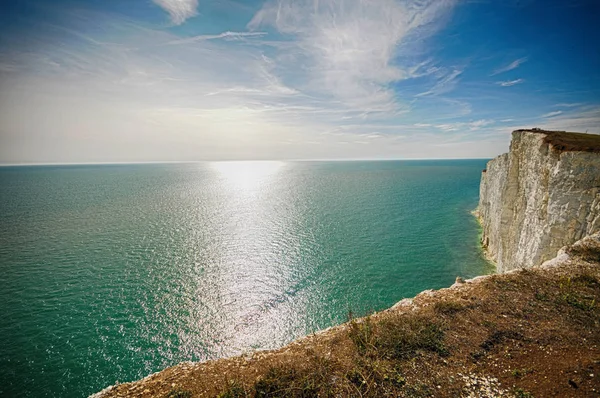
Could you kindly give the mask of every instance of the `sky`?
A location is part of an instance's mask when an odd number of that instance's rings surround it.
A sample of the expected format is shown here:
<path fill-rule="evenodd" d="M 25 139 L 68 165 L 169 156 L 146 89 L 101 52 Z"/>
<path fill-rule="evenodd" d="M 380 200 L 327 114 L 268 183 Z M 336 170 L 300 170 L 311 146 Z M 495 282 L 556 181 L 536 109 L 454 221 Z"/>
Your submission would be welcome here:
<path fill-rule="evenodd" d="M 508 150 L 511 130 L 539 127 L 600 134 L 600 2 L 596 0 L 266 0 L 22 0 L 0 2 L 0 164 L 232 160 L 313 159 L 491 158 Z"/>

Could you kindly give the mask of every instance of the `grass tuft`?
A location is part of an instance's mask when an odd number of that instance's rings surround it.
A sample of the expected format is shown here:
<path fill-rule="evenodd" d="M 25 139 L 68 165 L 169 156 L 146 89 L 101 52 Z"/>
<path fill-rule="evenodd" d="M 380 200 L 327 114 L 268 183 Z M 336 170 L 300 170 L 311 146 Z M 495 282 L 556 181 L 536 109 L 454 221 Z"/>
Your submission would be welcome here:
<path fill-rule="evenodd" d="M 362 320 L 357 320 L 353 318 L 352 313 L 349 313 L 349 326 L 350 326 L 348 335 L 360 354 L 364 354 L 368 351 L 373 349 L 374 337 L 374 326 L 370 317 L 367 317 Z"/>
<path fill-rule="evenodd" d="M 461 311 L 467 308 L 467 307 L 459 302 L 455 301 L 439 301 L 434 304 L 434 309 L 437 313 L 445 315 L 451 315 Z"/>
<path fill-rule="evenodd" d="M 536 291 L 534 294 L 534 298 L 539 301 L 549 301 L 550 298 L 548 294 L 544 292 L 541 292 L 537 290 Z"/>
<path fill-rule="evenodd" d="M 523 368 L 521 369 L 513 369 L 511 372 L 512 376 L 518 379 L 521 378 L 526 375 L 533 372 L 531 369 Z"/>
<path fill-rule="evenodd" d="M 388 319 L 382 321 L 374 340 L 374 345 L 380 356 L 390 359 L 404 359 L 416 356 L 418 351 L 426 351 L 436 353 L 442 356 L 448 355 L 448 351 L 444 344 L 444 332 L 440 325 L 434 322 L 427 317 L 421 316 L 401 316 Z"/>
<path fill-rule="evenodd" d="M 570 247 L 567 252 L 572 256 L 576 256 L 580 258 L 585 261 L 592 262 L 600 262 L 600 249 L 595 246 L 583 244 L 575 245 Z"/>
<path fill-rule="evenodd" d="M 228 381 L 225 390 L 218 394 L 216 398 L 245 398 L 250 396 L 242 384 L 236 380 Z"/>
<path fill-rule="evenodd" d="M 596 305 L 596 301 L 594 297 L 585 297 L 576 291 L 575 285 L 585 285 L 595 287 L 596 279 L 582 274 L 574 278 L 562 278 L 559 285 L 560 293 L 560 301 L 580 310 L 587 311 L 592 311 Z"/>
<path fill-rule="evenodd" d="M 190 398 L 193 396 L 192 395 L 191 391 L 178 388 L 174 388 L 169 391 L 165 398 Z"/>
<path fill-rule="evenodd" d="M 498 330 L 500 331 L 495 331 L 491 333 L 487 339 L 479 346 L 486 351 L 490 351 L 496 346 L 501 344 L 507 340 L 523 340 L 524 338 L 521 333 L 509 330 Z"/>
<path fill-rule="evenodd" d="M 332 369 L 331 363 L 327 360 L 319 358 L 314 358 L 308 366 L 304 368 L 293 364 L 281 364 L 276 367 L 272 367 L 254 384 L 255 396 L 275 398 L 281 397 L 300 398 L 331 395 L 331 389 L 332 385 L 329 380 Z"/>
<path fill-rule="evenodd" d="M 600 283 L 599 282 L 593 275 L 589 274 L 581 274 L 572 278 L 573 283 L 577 285 L 580 285 L 592 288 L 596 288 L 600 287 Z"/>
<path fill-rule="evenodd" d="M 534 396 L 530 393 L 526 391 L 521 388 L 515 388 L 513 391 L 515 398 L 534 398 Z"/>

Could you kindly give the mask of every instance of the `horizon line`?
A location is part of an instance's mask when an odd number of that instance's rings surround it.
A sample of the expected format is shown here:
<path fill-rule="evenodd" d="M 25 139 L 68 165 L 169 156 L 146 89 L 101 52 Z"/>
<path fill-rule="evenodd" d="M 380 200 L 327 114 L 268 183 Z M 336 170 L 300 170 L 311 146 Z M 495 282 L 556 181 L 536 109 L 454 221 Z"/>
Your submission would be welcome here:
<path fill-rule="evenodd" d="M 472 158 L 462 158 L 459 157 L 455 158 L 367 158 L 339 159 L 249 159 L 232 159 L 210 160 L 196 160 L 174 161 L 150 161 L 96 162 L 67 162 L 63 163 L 59 162 L 47 163 L 0 163 L 0 167 L 17 167 L 40 166 L 64 166 L 107 165 L 133 165 L 156 164 L 179 164 L 202 163 L 233 162 L 361 162 L 372 161 L 370 162 L 382 161 L 409 161 L 432 160 L 487 160 L 494 159 L 490 157 Z"/>

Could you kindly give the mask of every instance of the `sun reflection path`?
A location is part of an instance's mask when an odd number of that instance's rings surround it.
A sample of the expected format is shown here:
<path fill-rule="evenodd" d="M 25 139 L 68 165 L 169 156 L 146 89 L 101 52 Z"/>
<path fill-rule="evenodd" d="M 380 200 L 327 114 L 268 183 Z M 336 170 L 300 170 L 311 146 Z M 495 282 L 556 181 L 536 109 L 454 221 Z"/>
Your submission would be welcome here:
<path fill-rule="evenodd" d="M 265 182 L 278 173 L 285 163 L 280 161 L 221 161 L 219 162 L 211 162 L 210 165 L 212 169 L 218 172 L 226 184 L 240 193 L 251 193 L 255 191 Z"/>
<path fill-rule="evenodd" d="M 301 297 L 296 296 L 294 303 L 290 301 L 290 291 L 294 291 L 294 271 L 301 260 L 289 253 L 296 253 L 295 245 L 299 244 L 293 225 L 294 207 L 277 205 L 289 202 L 293 193 L 283 179 L 286 162 L 276 161 L 225 161 L 209 163 L 217 178 L 215 191 L 218 197 L 220 210 L 213 221 L 219 239 L 213 250 L 217 288 L 215 308 L 219 315 L 221 329 L 217 337 L 220 356 L 230 356 L 256 348 L 274 348 L 287 342 L 290 335 L 297 335 L 298 314 L 294 311 L 301 305 Z"/>

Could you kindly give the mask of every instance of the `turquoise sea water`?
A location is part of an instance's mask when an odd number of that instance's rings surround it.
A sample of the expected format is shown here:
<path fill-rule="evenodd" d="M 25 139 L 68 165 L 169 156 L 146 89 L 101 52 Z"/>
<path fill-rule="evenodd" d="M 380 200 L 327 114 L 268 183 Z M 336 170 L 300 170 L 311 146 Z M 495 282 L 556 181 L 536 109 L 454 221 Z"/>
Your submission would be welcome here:
<path fill-rule="evenodd" d="M 318 162 L 235 162 L 139 165 L 0 167 L 0 285 L 0 396 L 81 397 L 119 381 L 130 381 L 185 360 L 198 361 L 284 345 L 295 338 L 344 321 L 350 309 L 356 314 L 386 308 L 425 289 L 450 286 L 457 275 L 469 277 L 494 271 L 480 256 L 477 223 L 470 213 L 477 205 L 480 174 L 486 160 L 452 161 Z"/>

